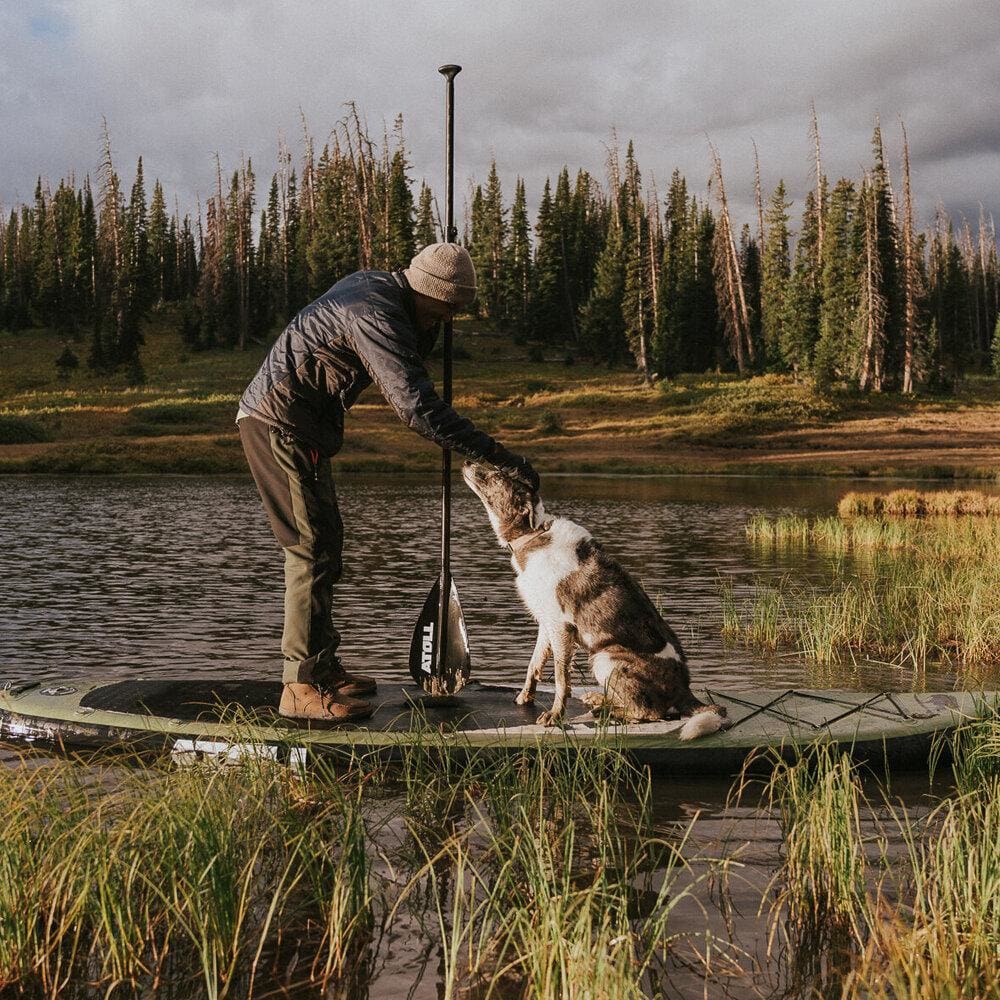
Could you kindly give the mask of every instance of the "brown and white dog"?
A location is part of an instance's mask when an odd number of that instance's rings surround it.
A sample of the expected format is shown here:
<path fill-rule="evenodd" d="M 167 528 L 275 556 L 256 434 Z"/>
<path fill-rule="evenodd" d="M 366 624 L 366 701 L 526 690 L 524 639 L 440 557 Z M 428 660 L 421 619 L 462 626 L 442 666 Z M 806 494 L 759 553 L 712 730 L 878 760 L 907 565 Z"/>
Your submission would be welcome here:
<path fill-rule="evenodd" d="M 570 692 L 570 668 L 575 647 L 586 649 L 593 676 L 604 692 L 585 695 L 582 700 L 594 710 L 623 721 L 648 722 L 666 718 L 675 713 L 690 717 L 678 735 L 686 741 L 722 729 L 725 708 L 700 702 L 692 693 L 686 658 L 678 638 L 662 618 L 640 585 L 579 525 L 568 519 L 548 516 L 539 497 L 491 466 L 465 463 L 463 479 L 483 503 L 500 545 L 510 550 L 517 590 L 540 628 L 518 704 L 531 703 L 548 658 L 554 658 L 555 697 L 552 709 L 539 715 L 538 724 L 552 727 L 562 719 Z"/>

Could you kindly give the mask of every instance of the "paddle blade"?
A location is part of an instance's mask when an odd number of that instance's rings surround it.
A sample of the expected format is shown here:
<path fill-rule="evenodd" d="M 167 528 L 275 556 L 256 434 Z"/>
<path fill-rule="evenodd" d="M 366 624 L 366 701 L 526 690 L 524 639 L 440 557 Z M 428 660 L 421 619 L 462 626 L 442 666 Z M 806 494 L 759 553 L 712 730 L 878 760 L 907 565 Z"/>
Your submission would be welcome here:
<path fill-rule="evenodd" d="M 471 659 L 466 628 L 455 584 L 452 579 L 446 613 L 445 644 L 443 650 L 438 647 L 438 620 L 440 601 L 440 581 L 436 581 L 430 591 L 418 618 L 411 642 L 409 664 L 411 675 L 417 684 L 432 695 L 453 694 L 464 686 L 470 675 Z"/>

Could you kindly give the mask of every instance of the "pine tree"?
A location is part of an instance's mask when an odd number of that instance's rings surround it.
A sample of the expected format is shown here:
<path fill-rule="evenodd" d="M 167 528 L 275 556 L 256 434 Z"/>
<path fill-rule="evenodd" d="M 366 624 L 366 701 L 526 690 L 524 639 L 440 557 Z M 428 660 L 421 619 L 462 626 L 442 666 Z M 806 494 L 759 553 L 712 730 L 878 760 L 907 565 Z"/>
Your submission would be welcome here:
<path fill-rule="evenodd" d="M 504 296 L 506 286 L 504 267 L 509 236 L 506 210 L 503 203 L 503 197 L 495 160 L 492 160 L 485 191 L 482 195 L 480 231 L 477 247 L 479 258 L 477 270 L 478 299 L 486 316 L 495 322 L 502 319 L 507 311 Z"/>
<path fill-rule="evenodd" d="M 766 239 L 762 268 L 760 310 L 762 333 L 766 362 L 769 367 L 778 368 L 785 364 L 782 347 L 788 338 L 786 331 L 790 317 L 789 287 L 791 275 L 791 268 L 789 246 L 788 210 L 791 204 L 786 198 L 785 184 L 781 179 L 772 196 L 765 217 Z"/>
<path fill-rule="evenodd" d="M 561 341 L 563 301 L 561 282 L 562 261 L 560 251 L 560 238 L 554 212 L 550 183 L 547 177 L 536 220 L 536 247 L 534 265 L 534 306 L 532 320 L 532 336 L 550 345 Z"/>
<path fill-rule="evenodd" d="M 54 327 L 58 323 L 62 304 L 62 294 L 58 238 L 54 211 L 44 192 L 40 177 L 36 184 L 34 213 L 36 231 L 38 235 L 35 245 L 34 283 L 34 309 L 37 319 L 42 325 Z"/>
<path fill-rule="evenodd" d="M 635 157 L 633 144 L 630 140 L 626 154 L 622 207 L 622 241 L 625 258 L 622 316 L 627 342 L 637 367 L 645 380 L 649 383 L 652 372 L 651 338 L 654 330 L 652 300 L 653 277 L 649 252 L 649 224 L 641 191 L 641 174 Z"/>
<path fill-rule="evenodd" d="M 514 202 L 511 211 L 510 237 L 506 251 L 507 257 L 504 269 L 506 316 L 516 341 L 523 342 L 529 334 L 532 304 L 532 284 L 533 280 L 531 252 L 530 225 L 527 212 L 524 179 L 517 177 Z"/>
<path fill-rule="evenodd" d="M 581 346 L 596 360 L 603 360 L 610 366 L 621 362 L 627 350 L 622 308 L 625 289 L 625 274 L 623 264 L 624 246 L 622 229 L 616 217 L 610 225 L 606 242 L 597 262 L 593 288 L 581 316 Z"/>
<path fill-rule="evenodd" d="M 570 254 L 571 263 L 570 274 L 571 297 L 578 316 L 581 307 L 588 299 L 593 282 L 597 260 L 604 243 L 607 226 L 608 210 L 599 186 L 587 171 L 580 169 L 577 174 L 571 204 L 571 229 L 573 242 Z"/>
<path fill-rule="evenodd" d="M 309 302 L 309 275 L 303 225 L 301 219 L 295 171 L 290 172 L 288 183 L 284 236 L 282 242 L 285 252 L 284 284 L 287 290 L 285 311 L 288 318 Z"/>
<path fill-rule="evenodd" d="M 465 243 L 476 272 L 477 284 L 477 296 L 471 308 L 477 316 L 488 315 L 488 307 L 486 303 L 485 288 L 489 281 L 489 236 L 485 208 L 485 199 L 482 186 L 477 184 L 473 190 L 471 204 L 467 217 L 468 234 Z"/>
<path fill-rule="evenodd" d="M 386 247 L 387 251 L 384 265 L 387 270 L 396 271 L 406 267 L 416 252 L 414 233 L 414 209 L 413 198 L 407 173 L 408 165 L 406 161 L 402 140 L 393 155 L 388 182 Z"/>
<path fill-rule="evenodd" d="M 686 346 L 687 371 L 704 371 L 711 367 L 722 368 L 724 354 L 719 338 L 721 324 L 715 279 L 713 250 L 716 244 L 716 221 L 707 203 L 699 213 L 696 199 L 692 198 L 690 230 L 694 249 L 691 255 L 690 302 L 685 314 L 689 317 L 689 328 Z"/>
<path fill-rule="evenodd" d="M 434 221 L 432 192 L 428 185 L 422 180 L 418 204 L 415 232 L 415 246 L 418 251 L 433 243 L 438 242 L 438 234 Z"/>
<path fill-rule="evenodd" d="M 81 326 L 88 325 L 92 327 L 97 322 L 99 301 L 97 284 L 99 263 L 98 228 L 97 217 L 89 176 L 85 180 L 82 195 L 81 228 L 81 244 L 80 313 Z"/>
<path fill-rule="evenodd" d="M 173 249 L 169 237 L 169 223 L 166 211 L 164 192 L 158 178 L 154 184 L 154 189 L 149 211 L 148 244 L 149 259 L 146 270 L 151 282 L 151 291 L 148 297 L 151 302 L 162 305 L 172 294 L 172 283 L 170 278 L 171 266 L 174 256 Z"/>
<path fill-rule="evenodd" d="M 858 292 L 858 260 L 855 236 L 856 193 L 853 181 L 842 179 L 837 182 L 831 195 L 825 226 L 822 252 L 823 268 L 821 284 L 820 331 L 814 358 L 814 373 L 822 385 L 837 377 L 849 378 L 855 368 L 856 353 L 853 332 Z"/>
<path fill-rule="evenodd" d="M 951 391 L 963 373 L 968 362 L 967 349 L 970 327 L 968 284 L 961 252 L 956 240 L 951 220 L 946 218 L 943 209 L 938 210 L 930 248 L 929 271 L 929 312 L 930 316 L 928 385 L 935 392 Z"/>
<path fill-rule="evenodd" d="M 564 166 L 558 176 L 552 203 L 552 237 L 557 264 L 557 280 L 560 291 L 561 305 L 558 312 L 558 342 L 578 344 L 579 338 L 577 315 L 580 304 L 575 296 L 578 282 L 574 279 L 577 269 L 575 253 L 577 247 L 576 216 L 573 197 L 570 190 L 568 167 Z"/>
<path fill-rule="evenodd" d="M 885 156 L 880 126 L 877 119 L 872 140 L 874 164 L 871 174 L 872 218 L 877 224 L 878 245 L 877 249 L 880 292 L 885 301 L 885 367 L 882 378 L 885 385 L 900 384 L 904 365 L 904 322 L 905 300 L 900 277 L 899 250 L 900 241 L 896 218 L 895 202 Z M 862 243 L 860 231 L 858 243 Z M 859 219 L 859 228 L 864 223 Z"/>
<path fill-rule="evenodd" d="M 794 269 L 789 280 L 787 295 L 787 311 L 781 334 L 780 349 L 782 360 L 797 373 L 812 369 L 814 349 L 819 337 L 822 270 L 817 264 L 819 243 L 820 216 L 815 195 L 810 190 L 806 196 L 800 233 L 796 244 Z"/>

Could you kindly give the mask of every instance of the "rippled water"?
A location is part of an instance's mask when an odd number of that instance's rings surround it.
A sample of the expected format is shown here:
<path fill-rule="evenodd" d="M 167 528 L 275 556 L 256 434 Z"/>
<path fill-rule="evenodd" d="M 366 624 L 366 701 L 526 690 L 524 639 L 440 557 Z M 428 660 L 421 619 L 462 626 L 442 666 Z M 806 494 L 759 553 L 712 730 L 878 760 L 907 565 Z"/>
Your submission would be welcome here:
<path fill-rule="evenodd" d="M 0 668 L 5 676 L 56 677 L 218 675 L 279 678 L 283 562 L 251 481 L 240 477 L 0 477 L 0 579 Z M 857 485 L 844 481 L 730 477 L 629 478 L 549 476 L 543 487 L 548 510 L 581 522 L 644 583 L 688 648 L 696 684 L 908 685 L 907 677 L 875 667 L 819 676 L 794 656 L 765 659 L 725 646 L 720 637 L 719 575 L 733 575 L 741 581 L 794 568 L 822 577 L 822 567 L 756 554 L 743 537 L 745 520 L 755 511 L 831 513 L 840 494 Z M 403 678 L 413 624 L 437 571 L 439 536 L 439 487 L 427 477 L 343 477 L 337 488 L 346 528 L 345 573 L 335 596 L 335 622 L 345 637 L 341 651 L 347 664 L 387 678 Z M 534 628 L 517 598 L 507 557 L 496 544 L 479 501 L 457 480 L 454 491 L 453 567 L 472 645 L 474 678 L 518 682 L 533 648 Z"/>
<path fill-rule="evenodd" d="M 189 675 L 280 677 L 282 562 L 251 481 L 240 477 L 0 478 L 0 675 L 57 678 Z M 821 673 L 794 656 L 766 659 L 722 643 L 719 576 L 735 576 L 739 589 L 760 575 L 801 574 L 822 582 L 827 566 L 821 556 L 761 555 L 746 542 L 743 525 L 756 511 L 830 514 L 842 492 L 860 485 L 844 481 L 722 477 L 624 478 L 549 476 L 543 485 L 547 508 L 584 524 L 641 579 L 686 643 L 697 685 L 911 686 L 911 676 L 869 664 Z M 654 783 L 655 827 L 667 837 L 690 824 L 692 876 L 708 873 L 702 858 L 736 858 L 723 909 L 706 888 L 681 903 L 671 918 L 670 932 L 693 937 L 670 970 L 669 995 L 693 998 L 720 994 L 736 997 L 803 996 L 786 954 L 772 955 L 767 921 L 768 885 L 780 861 L 781 833 L 772 815 L 728 800 L 729 781 L 673 777 Z M 336 590 L 336 623 L 345 636 L 342 651 L 349 664 L 387 678 L 404 678 L 412 625 L 438 569 L 439 488 L 423 477 L 344 477 L 337 488 L 348 535 L 345 577 Z M 533 627 L 516 596 L 507 556 L 497 547 L 479 501 L 455 482 L 453 563 L 472 645 L 474 677 L 519 682 L 535 640 Z M 377 971 L 363 993 L 374 999 L 407 995 L 423 1000 L 442 995 L 439 955 L 431 917 L 428 927 L 399 919 L 378 947 Z M 693 956 L 706 930 L 734 944 L 731 972 L 707 982 Z M 893 788 L 915 815 L 926 808 L 926 776 L 895 778 Z M 901 837 L 879 833 L 887 858 L 906 858 L 906 845 Z M 929 687 L 954 685 L 956 678 L 943 673 L 924 679 Z M 864 834 L 874 843 L 873 813 L 863 811 Z M 0 762 L 20 762 L 0 748 Z"/>

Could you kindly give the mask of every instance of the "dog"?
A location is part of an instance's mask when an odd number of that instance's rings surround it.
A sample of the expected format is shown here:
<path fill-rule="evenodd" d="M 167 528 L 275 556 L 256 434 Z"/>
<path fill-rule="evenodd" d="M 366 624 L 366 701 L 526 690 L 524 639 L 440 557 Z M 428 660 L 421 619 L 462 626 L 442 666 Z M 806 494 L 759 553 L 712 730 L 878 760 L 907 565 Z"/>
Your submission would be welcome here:
<path fill-rule="evenodd" d="M 687 661 L 679 639 L 663 619 L 641 586 L 584 528 L 569 519 L 547 515 L 540 497 L 492 466 L 468 462 L 463 466 L 463 479 L 483 503 L 500 546 L 510 551 L 518 592 L 540 628 L 517 704 L 531 703 L 549 657 L 553 657 L 556 689 L 553 707 L 539 716 L 538 724 L 551 727 L 562 720 L 570 692 L 570 669 L 575 647 L 586 649 L 594 678 L 604 692 L 585 694 L 582 700 L 594 711 L 625 722 L 647 722 L 665 719 L 675 713 L 687 718 L 678 736 L 685 741 L 721 730 L 727 711 L 721 706 L 703 704 L 691 691 Z"/>

